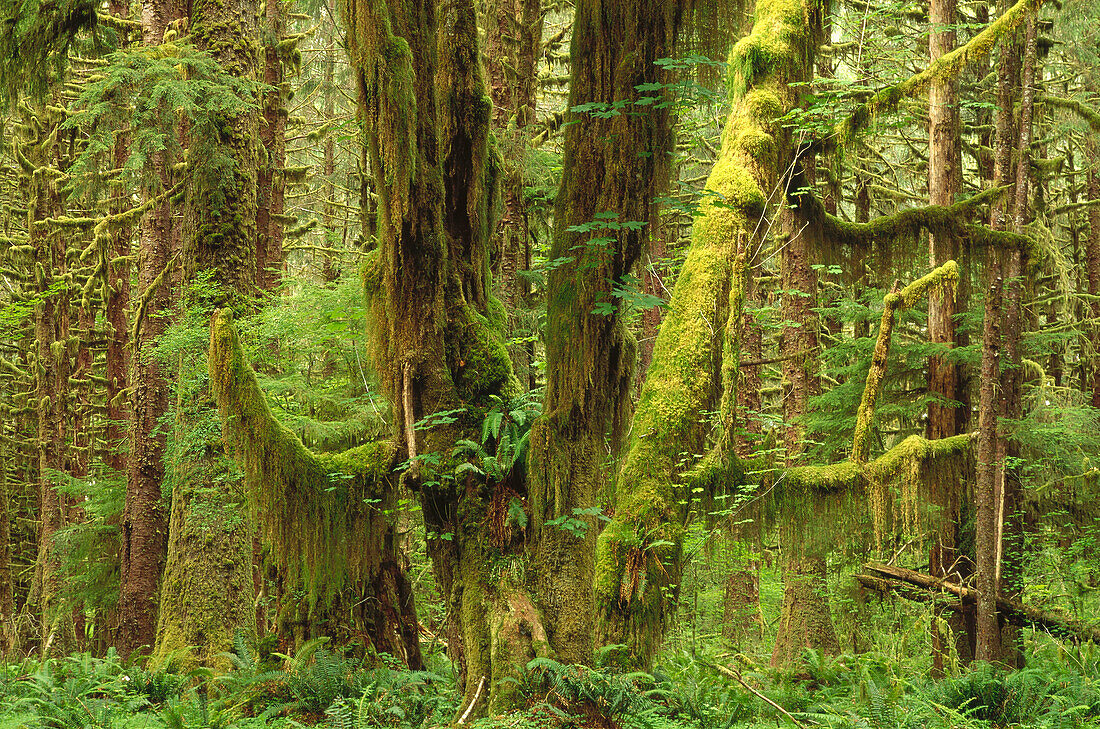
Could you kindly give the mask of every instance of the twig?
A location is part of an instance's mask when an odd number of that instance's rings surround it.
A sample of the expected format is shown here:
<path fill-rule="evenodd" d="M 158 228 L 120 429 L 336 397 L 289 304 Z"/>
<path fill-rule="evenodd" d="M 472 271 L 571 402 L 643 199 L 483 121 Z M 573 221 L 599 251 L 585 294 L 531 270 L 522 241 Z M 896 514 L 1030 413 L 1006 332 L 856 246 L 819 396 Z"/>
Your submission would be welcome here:
<path fill-rule="evenodd" d="M 474 696 L 466 710 L 457 722 L 458 726 L 464 724 L 476 705 L 482 691 L 485 681 L 485 676 L 483 675 L 480 680 Z"/>
<path fill-rule="evenodd" d="M 714 666 L 722 674 L 735 679 L 741 685 L 749 691 L 782 713 L 785 716 L 794 724 L 801 729 L 807 728 L 801 723 L 791 714 L 778 704 L 759 691 L 755 689 L 745 682 L 739 673 L 716 663 L 715 662 Z"/>

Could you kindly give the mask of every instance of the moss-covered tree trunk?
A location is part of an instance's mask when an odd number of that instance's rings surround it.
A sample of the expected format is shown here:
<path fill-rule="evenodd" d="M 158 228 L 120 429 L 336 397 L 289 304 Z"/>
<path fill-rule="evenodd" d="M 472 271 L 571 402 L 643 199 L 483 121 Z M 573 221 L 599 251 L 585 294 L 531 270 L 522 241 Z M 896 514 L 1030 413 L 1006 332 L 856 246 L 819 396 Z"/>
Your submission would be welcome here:
<path fill-rule="evenodd" d="M 549 274 L 546 335 L 548 377 L 543 417 L 534 427 L 531 439 L 531 490 L 539 607 L 548 618 L 547 632 L 551 647 L 562 661 L 588 663 L 592 659 L 594 620 L 592 583 L 597 521 L 591 513 L 605 481 L 608 432 L 615 452 L 623 433 L 637 346 L 621 320 L 621 304 L 612 294 L 613 287 L 624 285 L 657 222 L 653 199 L 666 187 L 673 136 L 668 109 L 642 105 L 661 93 L 636 90 L 639 85 L 667 82 L 666 75 L 654 62 L 672 54 L 684 9 L 679 2 L 585 2 L 576 5 L 571 52 L 570 108 L 582 105 L 612 113 L 569 112 L 561 186 L 556 202 L 551 258 L 563 263 Z M 579 519 L 584 529 L 568 530 L 545 522 Z"/>
<path fill-rule="evenodd" d="M 615 516 L 599 540 L 596 584 L 601 641 L 629 646 L 627 660 L 647 667 L 660 644 L 680 581 L 680 541 L 693 486 L 708 490 L 734 484 L 739 479 L 732 439 L 740 349 L 741 297 L 747 261 L 767 226 L 759 224 L 768 211 L 768 199 L 789 159 L 786 132 L 774 122 L 795 104 L 788 82 L 803 75 L 813 41 L 815 9 L 794 1 L 758 4 L 753 31 L 735 45 L 729 57 L 732 108 L 725 127 L 721 152 L 706 185 L 714 194 L 706 198 L 693 232 L 692 242 L 654 348 L 653 360 L 638 404 L 617 486 Z M 719 410 L 721 433 L 713 445 L 706 441 L 713 424 L 702 414 Z"/>
<path fill-rule="evenodd" d="M 533 367 L 534 351 L 530 283 L 519 273 L 531 269 L 531 234 L 524 192 L 528 145 L 531 134 L 528 128 L 535 120 L 537 82 L 536 59 L 540 52 L 544 17 L 541 0 L 496 0 L 484 6 L 485 52 L 489 91 L 494 104 L 493 127 L 501 152 L 503 212 L 492 247 L 496 259 L 497 285 L 509 314 L 509 338 L 522 340 L 508 346 L 516 373 L 525 390 L 536 387 L 538 371 Z"/>
<path fill-rule="evenodd" d="M 360 111 L 370 166 L 380 199 L 377 224 L 378 245 L 363 270 L 370 322 L 371 356 L 392 409 L 399 460 L 408 462 L 403 481 L 419 492 L 435 571 L 449 607 L 449 651 L 459 664 L 465 697 L 462 710 L 472 716 L 507 708 L 515 685 L 500 681 L 529 659 L 542 637 L 541 621 L 526 595 L 524 570 L 506 570 L 507 580 L 494 573 L 500 561 L 513 562 L 521 547 L 492 529 L 512 501 L 525 498 L 521 485 L 455 471 L 465 459 L 453 454 L 457 440 L 480 440 L 481 419 L 497 397 L 513 395 L 518 388 L 500 334 L 504 324 L 503 307 L 490 295 L 488 241 L 497 217 L 496 187 L 499 165 L 489 141 L 491 105 L 479 67 L 477 30 L 472 2 L 448 4 L 440 16 L 434 2 L 388 3 L 371 0 L 347 0 L 340 6 L 349 26 L 349 48 L 360 87 Z M 450 417 L 432 419 L 442 411 Z"/>
<path fill-rule="evenodd" d="M 173 488 L 165 566 L 161 585 L 155 657 L 160 661 L 173 652 L 194 647 L 200 663 L 219 663 L 218 654 L 230 649 L 236 633 L 254 635 L 253 529 L 240 479 L 232 473 L 220 434 L 209 434 L 196 446 L 193 432 L 184 441 L 192 445 L 173 454 Z M 200 272 L 210 272 L 215 297 L 243 310 L 254 300 L 256 276 L 257 146 L 258 115 L 251 110 L 217 120 L 217 139 L 191 140 L 191 154 L 215 152 L 230 158 L 232 164 L 214 165 L 195 174 L 188 185 L 182 258 L 185 280 L 191 283 Z M 254 0 L 192 2 L 189 27 L 197 46 L 209 52 L 227 72 L 246 81 L 256 81 L 259 66 L 258 9 Z M 187 403 L 189 416 L 177 413 L 177 432 L 188 432 L 213 404 L 209 402 Z M 193 300 L 192 305 L 210 305 L 209 301 Z"/>
<path fill-rule="evenodd" d="M 286 141 L 285 136 L 287 120 L 285 74 L 283 59 L 284 51 L 289 45 L 284 37 L 286 30 L 286 5 L 278 0 L 265 0 L 262 4 L 264 35 L 262 82 L 269 87 L 262 94 L 262 118 L 259 124 L 259 154 L 257 178 L 257 193 L 256 286 L 263 291 L 271 292 L 280 285 L 285 264 L 284 237 L 285 180 L 283 175 L 286 155 Z"/>
<path fill-rule="evenodd" d="M 59 489 L 61 474 L 67 473 L 74 446 L 69 406 L 71 362 L 69 349 L 72 287 L 66 275 L 69 270 L 65 240 L 57 226 L 50 221 L 62 215 L 58 165 L 57 125 L 61 122 L 45 104 L 37 104 L 33 111 L 25 106 L 23 118 L 25 132 L 16 153 L 29 163 L 24 166 L 28 191 L 27 228 L 35 262 L 34 350 L 35 408 L 37 416 L 38 500 L 38 548 L 32 585 L 27 606 L 39 620 L 39 650 L 43 655 L 53 649 L 63 653 L 76 648 L 72 616 L 64 612 L 59 583 L 60 557 L 54 549 L 54 534 L 68 524 L 69 500 Z"/>
<path fill-rule="evenodd" d="M 839 653 L 839 645 L 828 608 L 829 598 L 825 559 L 819 556 L 788 557 L 784 566 L 784 593 L 779 627 L 771 659 L 772 666 L 790 666 L 800 662 L 804 650 L 811 649 L 826 654 Z"/>
<path fill-rule="evenodd" d="M 127 487 L 121 527 L 119 623 L 118 646 L 124 657 L 143 646 L 151 648 L 156 638 L 158 591 L 167 547 L 168 515 L 162 494 L 166 435 L 160 419 L 167 413 L 169 387 L 162 367 L 154 358 L 150 348 L 167 327 L 167 314 L 174 300 L 169 267 L 181 248 L 181 228 L 174 215 L 176 206 L 168 198 L 152 207 L 141 222 L 136 262 L 137 304 L 131 338 L 132 363 L 130 400 L 132 423 L 126 467 Z M 153 0 L 142 5 L 142 36 L 147 47 L 160 44 L 170 25 L 186 17 L 186 9 L 180 0 Z M 146 191 L 147 198 L 173 186 L 174 182 L 165 153 L 154 154 L 149 162 L 154 177 L 161 190 Z"/>
<path fill-rule="evenodd" d="M 8 443 L 11 435 L 6 428 L 0 428 L 0 653 L 6 655 L 13 650 L 17 636 L 14 628 L 15 616 L 14 584 L 12 569 L 11 516 L 11 495 L 9 487 L 9 471 L 13 470 L 9 463 Z"/>

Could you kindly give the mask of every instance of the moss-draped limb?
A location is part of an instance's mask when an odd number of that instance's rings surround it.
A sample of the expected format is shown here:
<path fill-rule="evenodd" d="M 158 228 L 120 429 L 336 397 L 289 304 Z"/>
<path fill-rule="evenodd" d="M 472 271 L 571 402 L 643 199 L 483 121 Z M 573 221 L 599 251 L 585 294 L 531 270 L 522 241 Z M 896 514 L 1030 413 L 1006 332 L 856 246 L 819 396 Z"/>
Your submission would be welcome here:
<path fill-rule="evenodd" d="M 209 363 L 210 382 L 234 456 L 245 473 L 245 491 L 256 523 L 291 591 L 305 592 L 307 614 L 320 630 L 340 630 L 350 626 L 326 625 L 322 618 L 348 588 L 374 586 L 388 563 L 397 563 L 391 513 L 395 497 L 391 475 L 398 449 L 389 442 L 374 442 L 338 453 L 312 453 L 299 438 L 273 416 L 252 369 L 245 360 L 230 310 L 219 310 L 212 318 Z M 376 650 L 399 656 L 412 665 L 420 663 L 414 635 L 412 640 L 392 621 L 381 620 L 367 612 L 359 616 L 367 625 L 357 627 L 367 632 Z M 401 605 L 384 605 L 378 609 L 401 611 Z M 295 616 L 299 611 L 295 604 L 283 606 Z M 374 603 L 381 597 L 368 594 Z"/>
<path fill-rule="evenodd" d="M 923 70 L 898 84 L 881 90 L 834 127 L 832 140 L 847 145 L 854 140 L 856 134 L 878 117 L 895 111 L 902 100 L 924 92 L 931 79 L 957 75 L 965 68 L 989 55 L 1000 38 L 1016 29 L 1032 14 L 1038 12 L 1043 0 L 1017 0 L 1019 1 L 965 44 L 939 57 Z"/>
<path fill-rule="evenodd" d="M 973 471 L 975 432 L 930 441 L 918 435 L 911 435 L 868 463 L 846 460 L 832 465 L 795 467 L 782 471 L 776 482 L 769 516 L 779 525 L 784 548 L 798 555 L 819 555 L 832 550 L 839 532 L 860 530 L 870 525 L 878 541 L 894 527 L 918 533 L 927 524 L 931 480 L 949 475 L 963 480 Z"/>
<path fill-rule="evenodd" d="M 801 3 L 776 1 L 758 4 L 754 33 L 737 43 L 730 55 L 733 106 L 724 130 L 721 153 L 707 181 L 707 193 L 693 231 L 691 244 L 654 347 L 653 360 L 640 396 L 617 485 L 615 517 L 600 536 L 597 547 L 596 590 L 600 638 L 604 643 L 627 645 L 625 661 L 647 667 L 660 644 L 679 583 L 682 534 L 691 487 L 697 484 L 728 485 L 741 477 L 736 457 L 724 438 L 702 459 L 713 425 L 703 413 L 720 409 L 725 427 L 736 403 L 736 388 L 741 294 L 747 259 L 755 243 L 778 176 L 782 144 L 775 123 L 792 101 L 782 78 L 788 62 L 784 54 L 796 53 L 806 33 Z"/>
<path fill-rule="evenodd" d="M 1100 133 L 1100 112 L 1088 105 L 1074 99 L 1064 98 L 1046 94 L 1036 96 L 1036 101 L 1041 102 L 1053 107 L 1072 111 L 1084 120 L 1094 132 Z"/>
<path fill-rule="evenodd" d="M 896 312 L 911 307 L 920 301 L 931 287 L 941 287 L 947 296 L 954 297 L 954 289 L 959 277 L 958 265 L 953 261 L 949 261 L 928 274 L 898 291 L 886 295 L 879 331 L 865 385 L 858 408 L 850 460 L 856 463 L 866 463 L 869 453 L 875 404 L 886 369 Z"/>

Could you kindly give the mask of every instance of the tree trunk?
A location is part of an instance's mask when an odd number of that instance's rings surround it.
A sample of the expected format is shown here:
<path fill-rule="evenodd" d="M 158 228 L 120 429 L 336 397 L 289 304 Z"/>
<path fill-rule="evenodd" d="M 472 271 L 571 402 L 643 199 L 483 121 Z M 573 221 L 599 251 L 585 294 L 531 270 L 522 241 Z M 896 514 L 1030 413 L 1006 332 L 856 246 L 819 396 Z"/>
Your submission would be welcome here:
<path fill-rule="evenodd" d="M 267 40 L 263 48 L 263 83 L 272 88 L 262 93 L 262 118 L 259 125 L 259 161 L 257 175 L 257 192 L 256 285 L 261 291 L 272 292 L 281 284 L 285 258 L 283 247 L 284 231 L 284 207 L 286 140 L 287 113 L 283 85 L 285 76 L 280 46 L 284 41 L 286 26 L 286 5 L 279 0 L 265 0 L 263 27 Z"/>
<path fill-rule="evenodd" d="M 951 75 L 933 79 L 929 86 L 929 201 L 931 205 L 951 206 L 961 189 L 961 156 L 959 111 L 957 97 L 958 79 Z M 961 433 L 962 408 L 953 403 L 964 401 L 960 367 L 944 355 L 929 357 L 928 372 L 928 392 L 938 400 L 929 404 L 926 437 L 932 439 L 950 437 Z M 932 484 L 933 505 L 937 508 L 938 527 L 929 554 L 931 574 L 944 576 L 962 571 L 965 577 L 967 561 L 957 553 L 961 484 L 956 478 L 945 482 Z M 928 339 L 933 343 L 952 348 L 959 346 L 954 318 L 958 310 L 955 298 L 945 288 L 929 291 L 928 322 Z M 930 7 L 930 57 L 933 62 L 956 47 L 957 0 L 933 0 Z M 929 239 L 930 267 L 935 268 L 950 260 L 958 261 L 959 251 L 958 239 L 951 235 L 932 232 Z M 949 612 L 944 617 L 956 638 L 956 650 L 960 661 L 965 664 L 971 657 L 963 612 Z M 933 673 L 942 677 L 945 648 L 938 622 L 932 621 Z"/>
<path fill-rule="evenodd" d="M 6 428 L 0 428 L 0 654 L 9 655 L 14 649 L 18 637 L 15 628 L 15 618 L 14 583 L 12 569 L 11 492 L 9 486 L 9 462 L 8 442 L 9 436 Z"/>
<path fill-rule="evenodd" d="M 1004 463 L 1004 437 L 999 421 L 998 384 L 1001 380 L 1001 365 L 1005 263 L 1006 253 L 992 246 L 988 253 L 979 407 L 979 441 L 977 457 L 977 482 L 974 489 L 975 511 L 975 556 L 979 596 L 976 605 L 976 660 L 999 661 L 1003 655 L 996 606 L 999 566 L 1001 517 L 999 507 L 1003 503 Z M 998 63 L 998 108 L 995 127 L 993 185 L 999 187 L 1015 179 L 1012 155 L 1017 139 L 1013 117 L 1020 65 L 1019 47 L 1012 36 L 1003 42 Z M 1008 215 L 1014 208 L 1014 193 L 1010 191 L 995 202 L 991 213 L 990 228 L 1001 231 L 1008 229 Z"/>
<path fill-rule="evenodd" d="M 744 566 L 733 569 L 727 577 L 724 594 L 722 628 L 723 636 L 739 650 L 743 650 L 749 640 L 758 640 L 763 637 L 763 622 L 761 618 L 759 598 L 759 563 L 754 559 Z"/>
<path fill-rule="evenodd" d="M 535 328 L 531 311 L 531 286 L 520 273 L 531 269 L 531 233 L 529 229 L 527 206 L 523 197 L 525 183 L 524 172 L 530 136 L 527 127 L 535 120 L 537 84 L 536 59 L 540 52 L 544 16 L 541 0 L 497 0 L 486 4 L 486 60 L 489 90 L 494 104 L 493 127 L 501 151 L 504 211 L 492 247 L 497 263 L 500 290 L 510 318 L 507 337 L 520 340 L 508 345 L 517 376 L 526 389 L 536 388 L 538 372 L 533 366 Z"/>
<path fill-rule="evenodd" d="M 437 18 L 435 2 L 342 4 L 341 8 L 351 27 L 348 38 L 360 90 L 360 116 L 367 134 L 365 145 L 379 198 L 378 248 L 370 254 L 364 270 L 373 360 L 394 413 L 394 438 L 407 465 L 402 482 L 419 493 L 428 535 L 428 550 L 449 608 L 449 650 L 458 663 L 464 696 L 462 710 L 469 718 L 510 708 L 516 685 L 507 681 L 545 640 L 539 613 L 532 608 L 519 555 L 525 546 L 501 530 L 505 510 L 525 497 L 523 483 L 454 470 L 468 460 L 455 452 L 457 441 L 479 439 L 484 412 L 519 390 L 501 336 L 504 308 L 490 295 L 488 241 L 496 223 L 497 177 L 489 136 L 491 108 L 479 67 L 477 30 L 472 2 L 454 2 Z M 494 577 L 488 558 L 496 554 L 516 567 Z M 438 422 L 429 417 L 443 411 L 466 414 Z"/>
<path fill-rule="evenodd" d="M 159 662 L 178 650 L 196 647 L 196 658 L 203 663 L 224 663 L 217 655 L 231 649 L 236 634 L 252 637 L 256 628 L 253 581 L 253 526 L 247 510 L 241 508 L 245 499 L 239 479 L 232 476 L 219 433 L 174 454 L 172 505 L 154 656 Z M 256 276 L 257 164 L 257 113 L 248 111 L 217 120 L 217 150 L 231 158 L 234 164 L 213 179 L 197 174 L 189 186 L 184 217 L 187 222 L 182 254 L 185 282 L 192 283 L 200 272 L 210 272 L 214 298 L 245 311 L 254 306 Z M 253 79 L 258 71 L 259 47 L 256 4 L 252 0 L 196 1 L 191 4 L 190 30 L 198 48 L 209 51 L 225 70 L 241 79 Z M 200 391 L 184 413 L 181 402 L 176 427 L 192 441 L 198 436 L 191 431 L 212 405 L 210 393 Z M 210 306 L 204 292 L 192 304 Z"/>
<path fill-rule="evenodd" d="M 644 114 L 624 113 L 612 116 L 570 112 L 565 138 L 562 182 L 555 204 L 555 233 L 550 258 L 564 262 L 549 274 L 546 333 L 548 378 L 543 416 L 531 433 L 531 490 L 539 608 L 551 619 L 546 628 L 551 647 L 564 662 L 588 663 L 592 660 L 594 620 L 592 579 L 598 520 L 591 513 L 605 480 L 606 434 L 611 433 L 610 451 L 615 454 L 625 432 L 630 382 L 634 372 L 636 344 L 621 319 L 621 302 L 612 296 L 612 286 L 623 285 L 658 224 L 654 198 L 667 187 L 674 134 L 667 104 L 653 104 Z M 651 0 L 641 2 L 581 0 L 576 7 L 571 50 L 570 108 L 582 105 L 620 105 L 644 95 L 635 88 L 644 83 L 667 82 L 667 73 L 654 64 L 659 59 L 672 56 L 684 4 Z M 583 533 L 575 534 L 545 522 L 575 518 L 584 523 Z M 620 644 L 621 627 L 609 626 L 600 639 Z M 606 248 L 574 228 L 579 225 L 609 241 Z"/>
<path fill-rule="evenodd" d="M 778 212 L 785 241 L 782 247 L 780 272 L 781 278 L 783 327 L 780 334 L 779 353 L 785 358 L 782 366 L 785 395 L 783 402 L 787 466 L 795 464 L 803 452 L 806 433 L 804 420 L 809 411 L 811 398 L 821 393 L 818 358 L 820 324 L 816 313 L 818 282 L 812 259 L 824 241 L 819 241 L 816 226 L 808 225 L 795 210 L 787 208 Z M 785 586 L 782 613 L 771 661 L 773 666 L 788 666 L 800 660 L 803 648 L 812 648 L 826 654 L 838 652 L 839 647 L 832 621 L 825 575 L 825 557 L 805 549 L 798 541 L 800 531 L 780 527 L 790 538 L 782 544 Z M 793 173 L 782 183 L 788 196 L 801 186 L 814 187 L 815 157 L 796 147 L 801 142 L 792 140 L 789 152 Z M 813 63 L 804 68 L 794 67 L 789 83 L 808 82 Z M 821 32 L 821 17 L 811 20 L 819 25 L 811 31 L 817 37 Z M 811 59 L 816 48 L 811 46 L 804 50 Z M 791 519 L 794 515 L 781 515 L 781 522 Z"/>
<path fill-rule="evenodd" d="M 31 591 L 27 605 L 41 621 L 39 652 L 43 655 L 54 649 L 63 654 L 75 648 L 72 615 L 65 613 L 59 580 L 60 558 L 54 551 L 54 534 L 68 524 L 69 499 L 58 490 L 61 474 L 68 473 L 71 420 L 69 416 L 69 382 L 71 367 L 69 352 L 71 286 L 65 284 L 68 267 L 65 240 L 56 226 L 46 223 L 47 219 L 60 217 L 62 211 L 60 195 L 52 172 L 57 167 L 56 118 L 42 106 L 33 112 L 42 123 L 27 126 L 37 130 L 36 138 L 26 140 L 22 146 L 26 157 L 36 165 L 31 177 L 27 221 L 36 267 L 41 273 L 35 277 L 38 300 L 34 308 L 35 400 L 37 407 L 38 504 L 39 508 L 38 549 Z"/>
<path fill-rule="evenodd" d="M 166 434 L 161 422 L 167 412 L 169 387 L 162 367 L 154 358 L 150 348 L 167 327 L 166 316 L 175 300 L 167 270 L 181 248 L 181 228 L 175 220 L 173 203 L 167 198 L 150 209 L 141 224 L 137 264 L 138 306 L 132 332 L 132 369 L 130 402 L 132 422 L 129 457 L 127 461 L 127 489 L 121 527 L 120 584 L 118 643 L 123 657 L 144 647 L 151 649 L 156 639 L 158 589 L 167 548 L 168 516 L 162 493 Z M 179 0 L 149 0 L 142 5 L 142 29 L 145 45 L 159 45 L 170 25 L 186 18 L 186 10 Z M 161 188 L 145 192 L 148 198 L 172 187 L 174 181 L 166 156 L 162 152 L 150 158 L 154 178 Z"/>
<path fill-rule="evenodd" d="M 826 561 L 819 557 L 796 557 L 787 559 L 784 577 L 784 593 L 779 628 L 771 659 L 772 667 L 783 667 L 795 665 L 801 661 L 803 652 L 809 648 L 825 655 L 839 653 L 839 645 L 828 608 L 829 602 L 829 590 L 826 578 Z"/>
<path fill-rule="evenodd" d="M 1085 257 L 1088 286 L 1088 291 L 1092 298 L 1089 307 L 1094 321 L 1090 329 L 1090 337 L 1094 353 L 1087 369 L 1091 373 L 1088 384 L 1091 394 L 1090 402 L 1093 407 L 1100 408 L 1100 143 L 1094 135 L 1087 142 L 1088 163 L 1087 182 L 1087 200 L 1092 202 L 1088 209 L 1089 232 L 1085 240 Z"/>
<path fill-rule="evenodd" d="M 1006 437 L 1003 444 L 1006 459 L 1002 468 L 1002 490 L 998 507 L 998 526 L 999 530 L 996 587 L 997 593 L 1018 601 L 1023 589 L 1021 582 L 1024 556 L 1023 531 L 1020 510 L 1023 506 L 1021 476 L 1013 465 L 1020 457 L 1020 445 Z M 1027 323 L 1023 305 L 1024 292 L 1034 288 L 1025 281 L 1027 274 L 1027 258 L 1025 250 L 1018 246 L 1007 252 L 1008 260 L 1005 274 L 1007 289 L 1004 331 L 1004 365 L 1002 369 L 1002 417 L 1012 421 L 1022 419 L 1023 364 L 1020 338 Z M 1031 218 L 1029 186 L 1037 56 L 1037 19 L 1034 14 L 1028 17 L 1023 50 L 1022 88 L 1016 157 L 1015 194 L 1012 231 L 1022 235 Z M 1023 654 L 1017 627 L 1001 619 L 1002 661 L 1011 667 L 1023 668 Z"/>
<path fill-rule="evenodd" d="M 335 134 L 331 129 L 325 136 L 323 155 L 323 173 L 322 192 L 323 196 L 322 225 L 324 235 L 322 256 L 322 280 L 328 283 L 336 282 L 340 275 L 340 258 L 336 250 L 339 239 L 334 224 L 336 206 L 335 195 Z M 338 90 L 335 81 L 335 65 L 337 28 L 334 23 L 325 24 L 329 32 L 325 50 L 323 89 L 324 123 L 331 123 L 335 116 L 335 102 Z"/>

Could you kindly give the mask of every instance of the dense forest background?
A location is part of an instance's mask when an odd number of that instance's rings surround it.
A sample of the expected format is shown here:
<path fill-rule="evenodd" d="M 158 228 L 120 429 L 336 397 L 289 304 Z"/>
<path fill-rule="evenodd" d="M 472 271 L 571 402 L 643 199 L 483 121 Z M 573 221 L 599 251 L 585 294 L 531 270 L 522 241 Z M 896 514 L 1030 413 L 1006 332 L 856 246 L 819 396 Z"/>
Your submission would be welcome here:
<path fill-rule="evenodd" d="M 0 650 L 0 726 L 477 726 L 724 727 L 752 723 L 843 726 L 1080 726 L 1100 721 L 1100 8 L 1096 1 L 818 0 L 323 0 L 0 0 Z"/>

